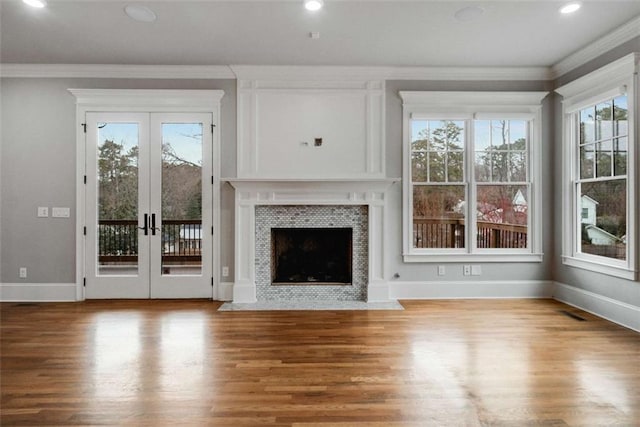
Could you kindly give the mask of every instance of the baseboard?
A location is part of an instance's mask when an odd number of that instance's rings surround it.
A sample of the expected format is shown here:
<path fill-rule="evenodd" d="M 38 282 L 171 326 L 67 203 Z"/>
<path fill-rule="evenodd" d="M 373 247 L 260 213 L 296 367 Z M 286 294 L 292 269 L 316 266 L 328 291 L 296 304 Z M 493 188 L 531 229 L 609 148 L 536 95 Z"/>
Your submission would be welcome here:
<path fill-rule="evenodd" d="M 389 281 L 389 293 L 390 299 L 458 299 L 535 298 L 551 298 L 553 294 L 553 282 L 540 280 L 522 280 L 518 281 L 442 281 L 420 282 L 407 282 Z"/>
<path fill-rule="evenodd" d="M 635 331 L 640 332 L 640 307 L 632 305 L 566 284 L 555 282 L 553 298 L 564 303 L 575 307 Z"/>
<path fill-rule="evenodd" d="M 234 282 L 221 282 L 218 287 L 218 291 L 216 300 L 221 301 L 233 301 L 233 292 Z"/>
<path fill-rule="evenodd" d="M 76 301 L 76 283 L 2 283 L 0 286 L 0 302 L 69 302 Z"/>

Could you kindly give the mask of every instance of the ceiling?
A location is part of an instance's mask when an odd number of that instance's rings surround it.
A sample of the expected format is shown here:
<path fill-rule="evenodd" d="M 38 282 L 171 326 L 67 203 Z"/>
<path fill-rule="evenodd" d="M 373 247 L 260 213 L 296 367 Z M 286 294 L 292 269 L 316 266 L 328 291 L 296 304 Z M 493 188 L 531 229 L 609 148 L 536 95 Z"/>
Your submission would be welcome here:
<path fill-rule="evenodd" d="M 0 61 L 4 63 L 47 64 L 229 65 L 333 65 L 356 66 L 485 67 L 549 67 L 640 15 L 640 1 L 586 0 L 579 11 L 571 15 L 561 15 L 557 9 L 566 2 L 552 0 L 542 1 L 505 0 L 500 1 L 358 0 L 325 0 L 324 8 L 314 13 L 305 10 L 301 0 L 272 0 L 250 1 L 237 0 L 177 1 L 49 0 L 46 9 L 34 9 L 17 0 L 0 0 Z M 123 12 L 128 4 L 141 4 L 153 9 L 158 19 L 152 23 L 135 22 Z M 469 6 L 481 7 L 485 12 L 473 20 L 461 21 L 455 17 L 456 11 Z M 320 32 L 320 39 L 311 39 L 310 32 Z"/>

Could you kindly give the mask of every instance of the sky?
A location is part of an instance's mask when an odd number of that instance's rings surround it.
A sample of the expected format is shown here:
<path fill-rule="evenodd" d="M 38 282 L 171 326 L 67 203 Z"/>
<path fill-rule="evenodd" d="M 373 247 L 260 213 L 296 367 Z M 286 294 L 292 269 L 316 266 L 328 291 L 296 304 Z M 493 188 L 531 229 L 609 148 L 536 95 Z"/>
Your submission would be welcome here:
<path fill-rule="evenodd" d="M 162 129 L 163 143 L 169 143 L 174 150 L 177 156 L 195 164 L 202 164 L 202 123 L 162 123 Z M 104 127 L 99 129 L 98 143 L 101 144 L 106 140 L 111 140 L 123 146 L 125 152 L 129 151 L 132 147 L 138 145 L 138 123 L 115 123 L 111 122 Z"/>
<path fill-rule="evenodd" d="M 474 126 L 475 151 L 482 151 L 490 147 L 491 144 L 496 145 L 502 145 L 502 131 L 500 125 L 500 121 L 496 120 L 473 120 Z M 509 142 L 512 143 L 521 138 L 527 138 L 527 122 L 524 120 L 509 120 Z M 414 141 L 421 138 L 420 132 L 429 126 L 433 129 L 440 127 L 443 122 L 439 120 L 411 120 L 412 141 Z M 463 122 L 456 121 L 461 127 Z M 492 129 L 493 131 L 493 139 L 492 136 Z"/>

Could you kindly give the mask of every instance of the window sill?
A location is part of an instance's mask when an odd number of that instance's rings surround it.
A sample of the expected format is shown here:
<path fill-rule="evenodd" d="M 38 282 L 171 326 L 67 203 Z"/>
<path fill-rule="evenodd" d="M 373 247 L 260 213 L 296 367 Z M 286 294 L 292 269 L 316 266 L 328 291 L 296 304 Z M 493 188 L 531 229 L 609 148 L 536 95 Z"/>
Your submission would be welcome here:
<path fill-rule="evenodd" d="M 568 256 L 562 256 L 563 264 L 569 266 L 578 268 L 603 274 L 633 281 L 638 279 L 638 272 L 624 267 L 616 266 Z"/>
<path fill-rule="evenodd" d="M 516 254 L 511 253 L 495 254 L 448 254 L 438 253 L 428 254 L 403 254 L 403 261 L 406 263 L 426 263 L 465 262 L 476 263 L 480 262 L 485 263 L 520 263 L 527 262 L 538 263 L 543 261 L 543 254 L 520 253 Z"/>

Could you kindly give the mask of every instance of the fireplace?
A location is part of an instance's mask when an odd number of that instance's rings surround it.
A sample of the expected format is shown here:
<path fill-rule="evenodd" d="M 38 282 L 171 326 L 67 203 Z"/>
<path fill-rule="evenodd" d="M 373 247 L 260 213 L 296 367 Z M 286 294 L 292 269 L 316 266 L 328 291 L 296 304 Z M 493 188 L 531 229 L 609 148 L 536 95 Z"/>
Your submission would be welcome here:
<path fill-rule="evenodd" d="M 352 285 L 352 240 L 353 232 L 352 228 L 271 228 L 271 249 L 272 285 L 327 285 L 331 284 Z"/>
<path fill-rule="evenodd" d="M 367 297 L 368 251 L 368 207 L 363 205 L 256 205 L 255 210 L 255 272 L 256 296 L 258 301 L 313 301 L 365 301 Z M 331 273 L 327 271 L 327 264 L 331 264 Z"/>
<path fill-rule="evenodd" d="M 247 178 L 228 181 L 235 187 L 235 282 L 232 290 L 234 303 L 245 303 L 275 301 L 357 301 L 380 302 L 389 300 L 388 283 L 385 277 L 385 260 L 384 251 L 386 191 L 395 179 L 311 180 L 276 180 Z M 343 232 L 338 230 L 351 229 L 351 260 L 344 262 L 351 274 L 339 274 L 337 279 L 315 273 L 305 281 L 299 281 L 292 275 L 283 274 L 278 278 L 273 245 L 273 229 L 287 229 L 308 230 L 317 228 L 323 230 L 322 234 Z M 310 246 L 328 246 L 327 252 L 333 252 L 333 236 L 328 242 L 320 240 Z"/>

